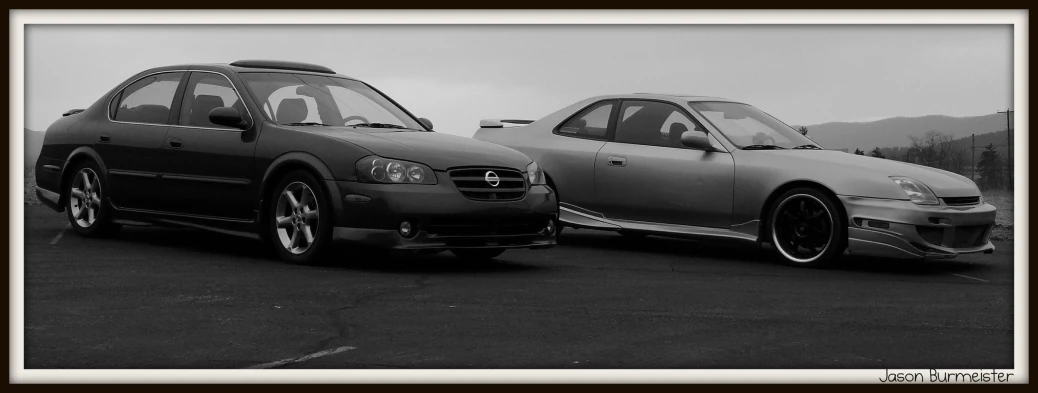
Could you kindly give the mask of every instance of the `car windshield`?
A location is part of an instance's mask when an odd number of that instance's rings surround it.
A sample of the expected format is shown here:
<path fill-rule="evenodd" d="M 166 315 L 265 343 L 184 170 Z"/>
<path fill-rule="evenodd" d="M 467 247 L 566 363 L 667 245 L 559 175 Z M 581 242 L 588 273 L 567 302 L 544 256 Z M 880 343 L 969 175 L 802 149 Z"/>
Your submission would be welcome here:
<path fill-rule="evenodd" d="M 247 88 L 262 108 L 263 113 L 270 121 L 285 125 L 320 126 L 324 125 L 387 128 L 397 129 L 401 131 L 414 130 L 426 131 L 423 127 L 402 109 L 378 92 L 361 82 L 343 78 L 285 73 L 241 73 L 241 77 Z"/>
<path fill-rule="evenodd" d="M 787 125 L 754 107 L 746 104 L 727 102 L 689 102 L 690 107 L 698 112 L 716 127 L 731 141 L 740 148 L 801 148 L 805 145 L 817 146 L 817 144 Z"/>

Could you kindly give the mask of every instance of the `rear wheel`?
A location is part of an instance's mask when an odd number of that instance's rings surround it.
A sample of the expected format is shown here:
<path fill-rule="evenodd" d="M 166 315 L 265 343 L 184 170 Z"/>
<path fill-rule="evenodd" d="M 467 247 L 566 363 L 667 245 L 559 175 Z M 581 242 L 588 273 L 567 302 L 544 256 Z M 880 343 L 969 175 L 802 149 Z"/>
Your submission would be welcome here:
<path fill-rule="evenodd" d="M 833 201 L 825 194 L 813 188 L 798 188 L 783 193 L 772 208 L 769 217 L 770 240 L 775 249 L 785 262 L 795 266 L 816 267 L 824 265 L 830 262 L 843 251 L 847 228 L 843 218 Z"/>
<path fill-rule="evenodd" d="M 70 225 L 77 234 L 87 237 L 99 237 L 110 236 L 119 230 L 122 226 L 111 222 L 111 208 L 104 200 L 108 188 L 106 180 L 103 176 L 98 176 L 102 172 L 97 164 L 91 160 L 82 163 L 73 169 L 73 174 L 66 189 L 65 195 L 67 215 Z"/>
<path fill-rule="evenodd" d="M 467 261 L 486 261 L 500 256 L 505 250 L 503 249 L 452 249 L 450 250 L 457 258 Z"/>
<path fill-rule="evenodd" d="M 269 206 L 267 216 L 268 237 L 275 247 L 281 259 L 293 264 L 315 264 L 331 243 L 331 206 L 326 201 L 320 185 L 315 177 L 304 171 L 294 171 L 285 176 L 274 189 L 273 194 L 269 196 L 273 203 Z"/>

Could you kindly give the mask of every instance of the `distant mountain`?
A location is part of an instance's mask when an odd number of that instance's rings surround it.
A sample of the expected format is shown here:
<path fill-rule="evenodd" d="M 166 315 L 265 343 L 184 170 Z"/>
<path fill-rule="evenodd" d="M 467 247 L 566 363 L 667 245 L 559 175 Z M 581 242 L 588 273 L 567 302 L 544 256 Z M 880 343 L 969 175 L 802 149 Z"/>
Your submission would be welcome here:
<path fill-rule="evenodd" d="M 26 128 L 25 130 L 25 165 L 27 169 L 35 166 L 35 164 L 40 154 L 42 148 L 45 132 L 31 130 Z"/>
<path fill-rule="evenodd" d="M 911 142 L 908 136 L 913 135 L 921 136 L 931 129 L 950 135 L 955 139 L 968 137 L 972 134 L 982 134 L 1006 130 L 1006 118 L 1004 114 L 993 114 L 984 116 L 966 117 L 956 117 L 937 115 L 918 117 L 897 117 L 868 122 L 839 122 L 808 125 L 808 137 L 828 149 L 838 149 L 845 148 L 849 151 L 856 149 L 870 151 L 875 147 L 886 147 L 909 146 Z"/>

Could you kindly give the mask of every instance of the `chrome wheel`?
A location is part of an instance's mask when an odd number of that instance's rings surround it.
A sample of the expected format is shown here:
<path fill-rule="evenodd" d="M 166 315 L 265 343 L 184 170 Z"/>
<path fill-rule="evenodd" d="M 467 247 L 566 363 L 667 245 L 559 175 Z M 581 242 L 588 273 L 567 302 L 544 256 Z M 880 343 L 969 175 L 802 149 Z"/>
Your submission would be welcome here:
<path fill-rule="evenodd" d="M 283 247 L 292 254 L 302 254 L 310 248 L 317 236 L 319 225 L 319 208 L 317 200 L 311 188 L 302 182 L 292 182 L 281 192 L 274 211 L 274 219 L 277 233 Z"/>
<path fill-rule="evenodd" d="M 96 221 L 100 211 L 101 203 L 101 191 L 100 181 L 94 171 L 90 168 L 82 168 L 75 176 L 70 187 L 68 201 L 71 214 L 77 225 L 83 228 L 90 227 Z"/>
<path fill-rule="evenodd" d="M 834 226 L 832 214 L 823 202 L 814 196 L 806 194 L 794 194 L 782 201 L 775 211 L 771 229 L 773 244 L 784 257 L 793 262 L 800 263 L 811 263 L 818 259 L 832 246 Z"/>

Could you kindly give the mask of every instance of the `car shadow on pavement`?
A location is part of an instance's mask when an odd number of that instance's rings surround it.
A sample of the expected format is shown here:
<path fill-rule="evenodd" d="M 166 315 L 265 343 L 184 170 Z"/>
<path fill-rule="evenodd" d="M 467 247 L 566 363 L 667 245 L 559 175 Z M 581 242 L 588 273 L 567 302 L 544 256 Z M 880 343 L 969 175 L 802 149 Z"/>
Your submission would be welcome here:
<path fill-rule="evenodd" d="M 581 230 L 576 232 L 568 228 L 560 240 L 561 246 L 572 247 L 590 248 L 601 250 L 628 251 L 680 257 L 705 258 L 758 263 L 775 263 L 774 259 L 770 253 L 760 247 L 736 243 L 720 241 L 706 241 L 682 238 L 677 238 L 657 236 L 635 237 L 629 237 L 606 231 Z"/>
<path fill-rule="evenodd" d="M 322 266 L 369 272 L 437 274 L 498 273 L 508 273 L 543 270 L 544 267 L 512 262 L 508 251 L 496 258 L 484 261 L 467 261 L 456 258 L 449 251 L 421 254 L 390 251 L 364 247 L 346 243 L 335 245 L 322 262 Z"/>
<path fill-rule="evenodd" d="M 123 243 L 133 243 L 172 248 L 180 250 L 238 257 L 257 258 L 272 260 L 276 260 L 276 255 L 269 244 L 250 238 L 189 228 L 182 228 L 159 226 L 126 226 L 113 238 L 105 240 Z"/>
<path fill-rule="evenodd" d="M 870 257 L 845 255 L 832 266 L 833 270 L 868 272 L 873 273 L 884 273 L 906 275 L 932 275 L 950 273 L 957 273 L 968 274 L 975 271 L 988 270 L 990 267 L 968 261 L 952 259 L 919 260 Z"/>
<path fill-rule="evenodd" d="M 351 244 L 340 243 L 334 245 L 320 262 L 319 266 L 355 270 L 408 273 L 478 273 L 511 272 L 542 269 L 538 267 L 510 262 L 508 252 L 493 260 L 482 262 L 466 262 L 458 259 L 448 252 L 444 252 L 431 255 L 414 255 L 363 247 Z M 244 237 L 193 229 L 156 226 L 126 227 L 110 241 L 121 243 L 135 243 L 201 253 L 211 254 L 215 257 L 223 256 L 256 259 L 272 263 L 282 263 L 270 245 L 259 240 Z"/>
<path fill-rule="evenodd" d="M 783 265 L 767 244 L 759 247 L 740 243 L 712 242 L 689 239 L 654 236 L 640 237 L 628 237 L 605 231 L 582 230 L 575 232 L 569 228 L 559 243 L 568 247 L 583 247 L 603 250 L 626 251 L 654 254 L 658 255 L 721 260 L 725 263 L 737 262 L 762 264 Z M 822 270 L 870 273 L 880 273 L 913 276 L 938 275 L 950 273 L 968 274 L 975 271 L 991 270 L 991 266 L 960 259 L 914 260 L 843 255 Z"/>

